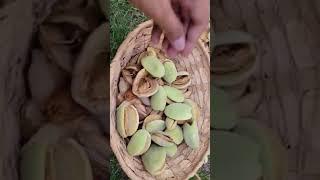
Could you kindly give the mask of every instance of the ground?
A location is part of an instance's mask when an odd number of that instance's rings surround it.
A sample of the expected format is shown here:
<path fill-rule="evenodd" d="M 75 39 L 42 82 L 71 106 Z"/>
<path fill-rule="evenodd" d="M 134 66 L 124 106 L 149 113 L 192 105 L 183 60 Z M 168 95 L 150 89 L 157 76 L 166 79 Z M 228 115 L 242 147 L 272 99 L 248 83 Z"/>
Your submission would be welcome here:
<path fill-rule="evenodd" d="M 129 32 L 133 30 L 136 26 L 142 22 L 147 20 L 148 18 L 142 14 L 139 10 L 133 7 L 129 4 L 127 0 L 110 0 L 110 38 L 111 58 L 112 60 L 116 53 L 117 49 L 126 37 Z M 111 157 L 111 175 L 110 180 L 118 180 L 127 179 L 126 175 L 125 175 L 115 157 Z M 202 180 L 208 180 L 210 176 L 210 163 L 206 163 L 201 169 L 198 173 Z"/>

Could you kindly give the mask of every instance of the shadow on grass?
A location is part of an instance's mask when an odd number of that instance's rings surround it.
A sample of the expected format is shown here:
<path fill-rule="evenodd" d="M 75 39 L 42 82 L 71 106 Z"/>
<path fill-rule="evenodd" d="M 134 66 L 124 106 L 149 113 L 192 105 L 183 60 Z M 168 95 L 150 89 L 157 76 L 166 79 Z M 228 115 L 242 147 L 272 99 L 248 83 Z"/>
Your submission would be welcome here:
<path fill-rule="evenodd" d="M 138 24 L 147 20 L 147 17 L 142 14 L 139 10 L 135 8 L 126 0 L 110 0 L 110 38 L 111 58 L 109 59 L 113 59 L 114 55 L 115 55 L 118 48 L 123 41 L 126 37 L 128 33 L 132 31 Z"/>

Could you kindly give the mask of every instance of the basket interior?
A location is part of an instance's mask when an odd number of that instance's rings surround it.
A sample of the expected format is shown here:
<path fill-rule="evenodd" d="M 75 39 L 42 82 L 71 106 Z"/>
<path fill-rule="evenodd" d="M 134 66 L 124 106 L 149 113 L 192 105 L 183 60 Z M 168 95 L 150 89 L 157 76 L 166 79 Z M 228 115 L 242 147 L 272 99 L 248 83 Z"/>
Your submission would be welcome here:
<path fill-rule="evenodd" d="M 200 41 L 196 46 L 192 53 L 187 57 L 178 56 L 177 58 L 172 59 L 176 65 L 178 71 L 184 70 L 189 72 L 192 76 L 192 81 L 190 88 L 192 91 L 191 99 L 195 101 L 199 106 L 201 110 L 201 117 L 198 123 L 199 133 L 201 145 L 197 150 L 193 150 L 184 143 L 178 146 L 178 153 L 172 158 L 167 157 L 165 171 L 160 175 L 156 177 L 152 177 L 144 168 L 140 157 L 132 157 L 127 153 L 125 140 L 118 135 L 116 128 L 116 98 L 118 94 L 118 83 L 121 71 L 132 58 L 136 58 L 141 52 L 145 51 L 149 44 L 151 39 L 152 23 L 150 20 L 138 26 L 134 31 L 129 34 L 127 38 L 120 47 L 110 67 L 110 89 L 110 126 L 111 146 L 122 168 L 131 179 L 164 179 L 168 178 L 173 179 L 186 179 L 194 175 L 203 163 L 203 158 L 207 155 L 210 144 L 210 62 L 208 53 Z"/>

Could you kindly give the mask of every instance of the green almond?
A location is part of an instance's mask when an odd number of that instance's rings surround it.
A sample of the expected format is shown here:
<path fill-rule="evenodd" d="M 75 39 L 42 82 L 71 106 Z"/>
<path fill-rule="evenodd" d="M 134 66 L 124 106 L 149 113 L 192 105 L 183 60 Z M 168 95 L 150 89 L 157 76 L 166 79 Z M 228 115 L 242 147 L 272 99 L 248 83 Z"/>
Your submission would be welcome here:
<path fill-rule="evenodd" d="M 190 125 L 189 123 L 185 123 L 183 126 L 183 136 L 185 141 L 187 145 L 193 149 L 197 149 L 199 146 L 200 141 L 199 134 L 198 130 L 197 123 L 196 121 L 192 121 L 194 122 Z"/>
<path fill-rule="evenodd" d="M 148 131 L 144 130 L 145 129 L 140 129 L 132 136 L 128 144 L 127 149 L 129 155 L 133 156 L 137 156 L 142 154 L 146 152 L 149 147 L 151 143 L 151 137 Z"/>
<path fill-rule="evenodd" d="M 172 119 L 167 117 L 165 121 L 166 128 L 167 130 L 171 130 L 175 128 L 177 125 L 177 121 L 176 121 Z"/>
<path fill-rule="evenodd" d="M 153 144 L 146 153 L 142 155 L 142 161 L 145 168 L 151 175 L 158 175 L 163 171 L 165 163 L 166 155 L 166 151 L 164 148 Z"/>
<path fill-rule="evenodd" d="M 198 121 L 200 117 L 200 112 L 201 114 L 199 106 L 192 100 L 190 99 L 185 99 L 184 103 L 185 102 L 187 104 L 191 106 L 192 110 L 192 121 Z"/>
<path fill-rule="evenodd" d="M 175 145 L 163 147 L 165 149 L 167 156 L 172 157 L 177 153 L 177 145 L 173 144 Z"/>
<path fill-rule="evenodd" d="M 177 70 L 174 63 L 170 60 L 166 60 L 168 61 L 164 62 L 165 74 L 163 78 L 164 80 L 170 84 L 176 80 L 177 76 Z"/>
<path fill-rule="evenodd" d="M 117 117 L 116 121 L 117 121 L 116 127 L 117 125 L 117 130 L 121 137 L 125 138 L 129 136 L 131 136 L 137 131 L 139 123 L 139 115 L 137 109 L 132 105 L 130 105 L 130 103 L 126 101 L 124 101 L 117 109 Z"/>
<path fill-rule="evenodd" d="M 162 118 L 161 115 L 155 114 L 149 114 L 143 121 L 142 128 L 145 129 L 147 123 L 148 123 L 155 120 L 160 120 Z"/>
<path fill-rule="evenodd" d="M 165 69 L 163 65 L 159 60 L 157 57 L 153 56 L 147 56 L 143 58 L 142 58 L 141 62 L 142 66 L 146 69 L 146 71 L 154 77 L 160 78 L 164 76 L 165 72 Z"/>
<path fill-rule="evenodd" d="M 185 98 L 184 99 L 184 95 L 183 92 L 173 87 L 167 86 L 162 87 L 164 88 L 166 92 L 169 99 L 176 102 L 183 102 Z"/>
<path fill-rule="evenodd" d="M 165 133 L 172 139 L 174 143 L 178 145 L 182 143 L 183 139 L 183 132 L 180 126 L 176 126 L 174 129 L 170 130 L 166 129 L 168 130 L 165 130 Z"/>
<path fill-rule="evenodd" d="M 125 127 L 124 122 L 125 106 L 125 103 L 122 103 L 117 109 L 116 115 L 117 117 L 117 122 L 116 124 L 117 130 L 121 137 L 126 137 Z"/>
<path fill-rule="evenodd" d="M 165 108 L 164 112 L 166 116 L 172 119 L 177 120 L 187 120 L 192 118 L 192 108 L 188 105 L 184 103 L 172 103 Z"/>
<path fill-rule="evenodd" d="M 146 127 L 145 127 L 147 131 L 151 133 L 159 131 L 163 131 L 166 128 L 165 121 L 161 120 L 154 120 L 146 124 Z"/>
<path fill-rule="evenodd" d="M 151 100 L 151 105 L 152 109 L 158 111 L 162 111 L 164 110 L 166 105 L 167 95 L 163 87 L 161 85 L 158 89 L 157 93 L 152 96 L 150 102 Z"/>
<path fill-rule="evenodd" d="M 170 146 L 174 144 L 173 140 L 170 136 L 163 132 L 159 131 L 160 132 L 153 133 L 151 136 L 152 141 L 156 144 L 160 146 L 166 147 L 164 146 Z"/>

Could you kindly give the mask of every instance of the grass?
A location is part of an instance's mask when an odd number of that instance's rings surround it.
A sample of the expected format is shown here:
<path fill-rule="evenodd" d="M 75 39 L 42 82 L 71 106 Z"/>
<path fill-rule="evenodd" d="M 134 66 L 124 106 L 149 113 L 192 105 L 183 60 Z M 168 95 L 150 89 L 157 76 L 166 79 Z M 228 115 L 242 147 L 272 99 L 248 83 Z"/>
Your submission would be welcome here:
<path fill-rule="evenodd" d="M 132 6 L 127 0 L 110 0 L 110 12 L 109 16 L 110 20 L 110 47 L 111 58 L 112 60 L 117 50 L 120 45 L 124 40 L 129 32 L 136 28 L 136 26 L 142 22 L 146 21 L 148 18 L 142 13 L 137 9 Z M 111 169 L 111 175 L 110 180 L 122 180 L 129 179 L 123 171 L 120 166 L 115 157 L 113 156 L 110 161 Z M 210 173 L 208 168 L 202 167 L 198 173 L 202 180 L 209 180 Z"/>
<path fill-rule="evenodd" d="M 110 180 L 124 180 L 128 179 L 128 178 L 121 168 L 115 156 L 113 156 L 110 161 L 111 173 Z"/>
<path fill-rule="evenodd" d="M 138 24 L 147 20 L 147 17 L 143 15 L 140 11 L 132 6 L 128 1 L 129 0 L 110 0 L 110 30 L 111 28 L 110 37 L 111 58 L 112 60 L 119 46 L 126 37 L 128 33 L 134 29 Z"/>

